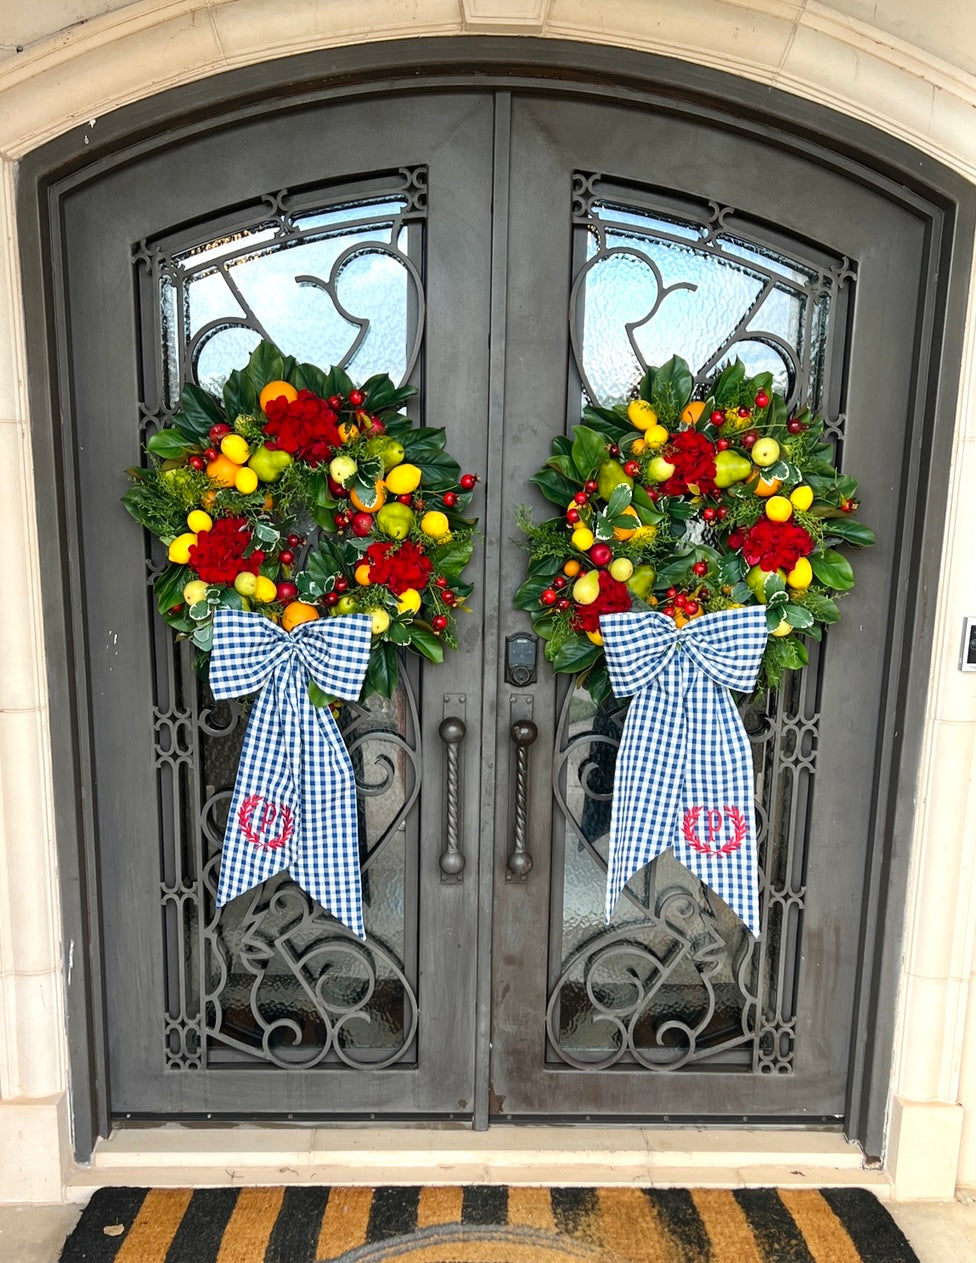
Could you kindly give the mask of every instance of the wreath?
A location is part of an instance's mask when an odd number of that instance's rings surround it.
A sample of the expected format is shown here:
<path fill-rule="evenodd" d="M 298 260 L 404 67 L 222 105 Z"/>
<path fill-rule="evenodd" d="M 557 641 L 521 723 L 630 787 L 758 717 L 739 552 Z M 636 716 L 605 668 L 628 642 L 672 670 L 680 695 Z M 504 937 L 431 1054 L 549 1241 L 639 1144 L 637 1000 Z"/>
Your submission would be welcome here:
<path fill-rule="evenodd" d="M 398 650 L 407 649 L 432 662 L 442 662 L 445 645 L 457 647 L 455 616 L 473 589 L 462 574 L 472 554 L 475 522 L 463 516 L 478 479 L 446 453 L 444 429 L 417 427 L 399 409 L 418 392 L 379 373 L 357 386 L 342 368 L 321 369 L 283 355 L 273 344 L 261 341 L 245 368 L 231 371 L 219 399 L 193 383 L 184 385 L 180 409 L 147 441 L 148 464 L 127 471 L 132 483 L 122 500 L 130 515 L 166 547 L 168 564 L 153 581 L 155 604 L 166 622 L 197 648 L 197 669 L 205 673 L 212 644 L 214 612 L 220 608 L 252 609 L 288 630 L 319 617 L 366 613 L 373 619 L 371 653 L 361 697 L 392 694 L 398 680 Z M 316 705 L 330 701 L 310 680 L 309 691 Z"/>
<path fill-rule="evenodd" d="M 806 408 L 791 414 L 768 372 L 750 377 L 738 359 L 699 387 L 685 360 L 677 357 L 647 371 L 630 402 L 609 408 L 588 406 L 571 436 L 555 437 L 549 461 L 530 479 L 562 513 L 537 525 L 523 506 L 518 516 L 530 557 L 528 576 L 514 598 L 545 643 L 545 655 L 556 671 L 579 674 L 597 703 L 610 693 L 600 631 L 601 615 L 650 607 L 672 618 L 678 627 L 706 613 L 764 603 L 770 633 L 757 688 L 775 687 L 786 670 L 802 668 L 809 660 L 804 638 L 820 640 L 823 627 L 839 619 L 836 597 L 854 586 L 853 568 L 838 547 L 874 544 L 873 531 L 855 519 L 857 482 L 836 470 L 823 419 Z"/>

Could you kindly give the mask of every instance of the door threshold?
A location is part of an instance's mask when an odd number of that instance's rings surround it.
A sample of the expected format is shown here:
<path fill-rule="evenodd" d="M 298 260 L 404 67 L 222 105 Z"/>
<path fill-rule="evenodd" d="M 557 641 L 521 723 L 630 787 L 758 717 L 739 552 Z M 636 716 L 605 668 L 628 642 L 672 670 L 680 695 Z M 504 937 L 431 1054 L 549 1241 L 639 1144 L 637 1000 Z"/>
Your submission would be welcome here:
<path fill-rule="evenodd" d="M 183 1125 L 124 1127 L 98 1143 L 90 1166 L 75 1169 L 66 1182 L 66 1200 L 84 1202 L 95 1188 L 104 1186 L 217 1187 L 257 1185 L 503 1184 L 557 1186 L 602 1185 L 672 1187 L 810 1187 L 839 1186 L 868 1189 L 885 1200 L 891 1195 L 890 1179 L 882 1170 L 865 1168 L 861 1149 L 837 1133 L 707 1128 L 496 1126 L 485 1132 L 456 1129 L 245 1126 L 207 1129 Z"/>

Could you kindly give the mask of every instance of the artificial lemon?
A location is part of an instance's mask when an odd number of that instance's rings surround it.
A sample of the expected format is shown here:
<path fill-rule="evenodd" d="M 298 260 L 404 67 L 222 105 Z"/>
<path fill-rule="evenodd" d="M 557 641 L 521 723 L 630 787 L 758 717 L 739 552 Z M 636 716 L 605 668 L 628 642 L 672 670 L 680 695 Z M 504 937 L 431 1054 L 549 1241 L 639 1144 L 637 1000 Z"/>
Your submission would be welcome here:
<path fill-rule="evenodd" d="M 449 533 L 449 523 L 445 513 L 435 510 L 431 510 L 424 514 L 420 522 L 420 528 L 423 533 L 434 539 L 440 539 Z"/>
<path fill-rule="evenodd" d="M 630 452 L 631 456 L 637 456 L 644 452 L 648 445 L 644 438 L 638 438 L 631 443 Z"/>
<path fill-rule="evenodd" d="M 376 609 L 371 612 L 371 630 L 373 635 L 380 636 L 389 628 L 391 619 L 389 613 L 384 609 Z"/>
<path fill-rule="evenodd" d="M 273 399 L 284 397 L 289 403 L 297 399 L 298 391 L 292 384 L 282 380 L 275 380 L 267 384 L 260 392 L 259 403 L 262 410 L 266 410 L 267 404 Z"/>
<path fill-rule="evenodd" d="M 168 551 L 168 559 L 174 563 L 186 565 L 189 561 L 189 548 L 197 543 L 197 537 L 195 533 L 183 533 L 175 538 L 169 546 Z"/>
<path fill-rule="evenodd" d="M 238 470 L 235 480 L 235 486 L 237 491 L 244 495 L 248 495 L 254 492 L 257 488 L 259 480 L 256 472 L 252 469 L 242 465 Z"/>
<path fill-rule="evenodd" d="M 783 637 L 790 634 L 793 629 L 791 625 L 785 620 L 781 620 L 775 629 L 770 633 L 775 637 Z"/>
<path fill-rule="evenodd" d="M 645 431 L 644 438 L 648 446 L 657 447 L 661 447 L 667 442 L 670 437 L 669 431 L 663 425 L 655 424 Z"/>
<path fill-rule="evenodd" d="M 234 589 L 243 597 L 254 597 L 258 589 L 259 581 L 259 577 L 249 571 L 241 571 L 236 576 L 234 582 Z"/>
<path fill-rule="evenodd" d="M 808 511 L 813 503 L 814 496 L 813 489 L 806 484 L 802 484 L 793 489 L 789 497 L 794 509 L 804 512 Z"/>
<path fill-rule="evenodd" d="M 793 512 L 793 506 L 785 496 L 779 495 L 772 495 L 767 501 L 765 510 L 767 518 L 775 522 L 782 523 L 789 520 Z"/>
<path fill-rule="evenodd" d="M 646 431 L 651 427 L 657 425 L 658 421 L 657 413 L 649 402 L 643 399 L 636 399 L 629 403 L 627 411 L 628 419 L 635 428 L 642 431 Z"/>
<path fill-rule="evenodd" d="M 604 643 L 604 639 L 602 635 L 599 631 L 587 631 L 585 634 L 592 643 L 598 646 L 602 646 Z"/>
<path fill-rule="evenodd" d="M 401 593 L 398 600 L 398 611 L 401 613 L 410 613 L 415 614 L 419 611 L 421 604 L 421 595 L 416 589 L 408 588 Z"/>
<path fill-rule="evenodd" d="M 186 605 L 190 607 L 206 600 L 208 588 L 207 582 L 198 579 L 188 582 L 184 587 L 182 593 L 183 599 Z"/>
<path fill-rule="evenodd" d="M 581 552 L 586 552 L 592 546 L 595 541 L 595 537 L 592 531 L 587 527 L 578 525 L 571 535 L 571 544 Z"/>
<path fill-rule="evenodd" d="M 221 441 L 220 450 L 225 457 L 237 465 L 244 465 L 250 457 L 250 447 L 246 440 L 240 435 L 232 433 L 224 436 Z"/>
<path fill-rule="evenodd" d="M 786 581 L 789 586 L 795 589 L 804 590 L 808 588 L 813 578 L 812 565 L 806 557 L 799 557 L 792 570 L 787 574 Z"/>
<path fill-rule="evenodd" d="M 190 512 L 187 518 L 187 526 L 191 532 L 198 533 L 209 531 L 213 525 L 213 521 L 210 515 L 203 510 L 197 509 Z"/>
<path fill-rule="evenodd" d="M 418 466 L 407 462 L 403 462 L 397 465 L 386 474 L 386 486 L 393 495 L 410 494 L 417 489 L 421 482 L 422 472 Z"/>
<path fill-rule="evenodd" d="M 254 598 L 258 603 L 265 604 L 271 603 L 276 599 L 277 593 L 277 589 L 275 583 L 266 576 L 262 575 L 258 575 L 254 594 Z"/>
<path fill-rule="evenodd" d="M 295 600 L 286 605 L 282 613 L 281 626 L 286 632 L 301 624 L 319 619 L 319 611 L 311 604 Z"/>

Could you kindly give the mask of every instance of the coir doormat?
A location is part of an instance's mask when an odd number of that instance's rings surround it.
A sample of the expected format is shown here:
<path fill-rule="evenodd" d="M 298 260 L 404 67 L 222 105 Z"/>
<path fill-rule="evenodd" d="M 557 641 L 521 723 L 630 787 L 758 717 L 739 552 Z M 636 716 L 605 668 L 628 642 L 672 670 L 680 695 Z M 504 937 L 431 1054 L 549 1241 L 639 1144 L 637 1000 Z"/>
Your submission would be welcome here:
<path fill-rule="evenodd" d="M 61 1263 L 609 1263 L 919 1263 L 903 1235 L 874 1195 L 861 1190 L 563 1188 L 390 1186 L 373 1188 L 307 1187 L 190 1190 L 177 1189 L 106 1188 L 96 1191 L 62 1252 Z"/>

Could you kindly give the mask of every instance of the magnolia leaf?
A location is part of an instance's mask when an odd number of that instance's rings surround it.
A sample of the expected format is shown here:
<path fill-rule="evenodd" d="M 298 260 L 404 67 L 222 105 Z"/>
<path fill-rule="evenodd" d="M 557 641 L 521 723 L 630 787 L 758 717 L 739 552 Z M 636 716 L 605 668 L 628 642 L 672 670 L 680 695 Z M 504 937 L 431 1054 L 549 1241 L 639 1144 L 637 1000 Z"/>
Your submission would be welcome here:
<path fill-rule="evenodd" d="M 593 476 L 607 453 L 607 444 L 605 436 L 586 426 L 579 425 L 573 427 L 574 440 L 572 448 L 572 459 L 580 479 L 585 481 Z"/>
<path fill-rule="evenodd" d="M 816 578 L 827 587 L 840 591 L 849 590 L 854 584 L 853 571 L 847 559 L 834 550 L 826 549 L 812 554 L 809 560 Z"/>

